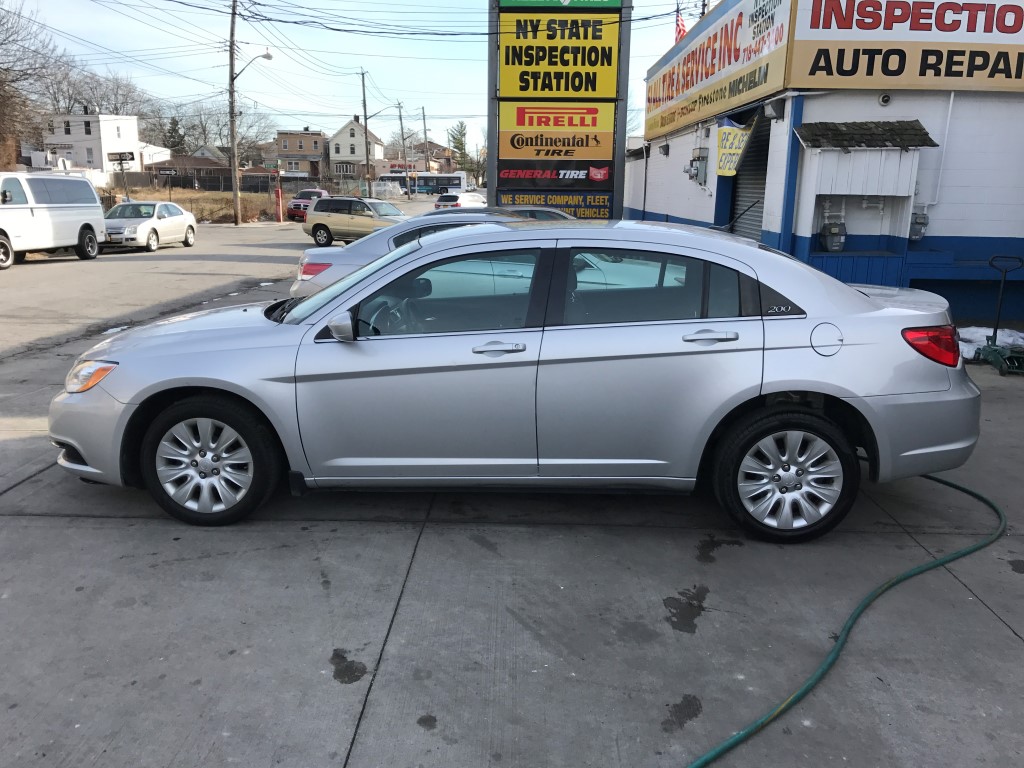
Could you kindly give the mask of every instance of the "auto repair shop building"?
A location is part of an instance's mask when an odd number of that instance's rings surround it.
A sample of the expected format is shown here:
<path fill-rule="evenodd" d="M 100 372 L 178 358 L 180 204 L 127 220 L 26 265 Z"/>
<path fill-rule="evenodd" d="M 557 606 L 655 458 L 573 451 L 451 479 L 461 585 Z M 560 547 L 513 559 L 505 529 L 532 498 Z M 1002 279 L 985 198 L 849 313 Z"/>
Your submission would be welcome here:
<path fill-rule="evenodd" d="M 987 262 L 991 256 L 1024 254 L 1024 4 L 833 0 L 723 0 L 648 71 L 644 148 L 632 151 L 626 165 L 625 214 L 627 218 L 688 223 L 727 229 L 790 253 L 845 281 L 919 287 L 947 296 L 958 320 L 992 321 L 998 274 Z M 1007 319 L 1024 320 L 1024 272 L 1011 273 L 1003 310 Z"/>

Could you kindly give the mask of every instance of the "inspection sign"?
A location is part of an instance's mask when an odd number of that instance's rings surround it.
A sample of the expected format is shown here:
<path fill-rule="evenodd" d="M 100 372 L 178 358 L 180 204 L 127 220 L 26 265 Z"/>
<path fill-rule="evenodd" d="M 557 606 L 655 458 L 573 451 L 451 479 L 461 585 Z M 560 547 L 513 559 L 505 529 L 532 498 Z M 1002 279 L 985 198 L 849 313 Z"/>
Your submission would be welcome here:
<path fill-rule="evenodd" d="M 536 12 L 502 13 L 499 24 L 499 97 L 522 96 L 561 96 L 614 98 L 617 92 L 619 32 L 619 18 L 618 14 L 564 13 Z"/>
<path fill-rule="evenodd" d="M 580 218 L 621 217 L 625 136 L 625 87 L 632 0 L 499 0 L 491 5 L 490 25 L 493 32 L 490 54 L 492 94 L 488 134 L 491 151 L 488 169 L 490 202 L 501 205 L 501 200 L 557 207 Z"/>

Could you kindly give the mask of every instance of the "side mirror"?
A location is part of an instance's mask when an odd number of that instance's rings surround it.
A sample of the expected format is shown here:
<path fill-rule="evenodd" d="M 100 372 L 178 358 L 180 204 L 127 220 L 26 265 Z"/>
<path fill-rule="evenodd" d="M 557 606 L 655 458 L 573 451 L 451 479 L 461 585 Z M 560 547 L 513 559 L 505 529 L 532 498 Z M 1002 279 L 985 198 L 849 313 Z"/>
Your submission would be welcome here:
<path fill-rule="evenodd" d="M 6 204 L 12 201 L 13 197 L 12 193 L 8 190 L 4 190 L 0 195 L 0 204 Z"/>
<path fill-rule="evenodd" d="M 350 311 L 345 311 L 333 317 L 328 321 L 328 329 L 334 339 L 340 342 L 353 342 L 355 338 L 352 315 Z"/>

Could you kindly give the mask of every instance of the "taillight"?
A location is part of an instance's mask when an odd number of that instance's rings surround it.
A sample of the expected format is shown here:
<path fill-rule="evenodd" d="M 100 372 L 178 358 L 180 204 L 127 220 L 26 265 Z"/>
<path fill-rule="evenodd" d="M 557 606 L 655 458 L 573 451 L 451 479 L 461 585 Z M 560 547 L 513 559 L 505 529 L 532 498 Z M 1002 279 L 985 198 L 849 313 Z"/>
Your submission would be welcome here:
<path fill-rule="evenodd" d="M 332 265 L 328 263 L 316 263 L 308 262 L 301 265 L 299 276 L 299 279 L 309 279 L 321 273 L 329 268 Z"/>
<path fill-rule="evenodd" d="M 919 353 L 931 360 L 950 367 L 955 367 L 960 359 L 960 351 L 955 327 L 950 325 L 903 329 L 902 334 L 903 338 Z"/>
<path fill-rule="evenodd" d="M 452 207 L 461 207 L 461 203 L 460 202 L 456 202 Z"/>

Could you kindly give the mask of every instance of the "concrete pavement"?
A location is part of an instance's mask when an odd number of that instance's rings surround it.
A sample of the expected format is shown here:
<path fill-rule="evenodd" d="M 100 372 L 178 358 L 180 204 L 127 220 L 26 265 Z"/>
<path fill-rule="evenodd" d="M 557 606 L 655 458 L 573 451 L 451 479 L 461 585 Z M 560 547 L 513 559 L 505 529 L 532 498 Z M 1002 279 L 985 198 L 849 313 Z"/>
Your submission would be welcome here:
<path fill-rule="evenodd" d="M 748 540 L 703 499 L 645 495 L 403 493 L 322 493 L 295 500 L 282 492 L 250 522 L 218 531 L 190 528 L 167 518 L 143 492 L 83 485 L 52 465 L 55 451 L 45 441 L 45 410 L 75 355 L 93 342 L 84 338 L 41 352 L 23 352 L 0 363 L 0 717 L 0 762 L 5 766 L 494 766 L 681 766 L 776 704 L 813 671 L 859 598 L 881 581 L 917 563 L 975 541 L 995 524 L 991 514 L 970 498 L 922 479 L 865 487 L 852 515 L 833 533 L 808 545 L 785 547 Z M 836 669 L 798 708 L 719 762 L 723 766 L 1009 766 L 1021 764 L 1023 610 L 1019 598 L 1024 571 L 1019 494 L 1023 380 L 971 367 L 984 392 L 982 441 L 968 465 L 946 476 L 994 498 L 1011 517 L 1010 535 L 978 554 L 913 580 L 888 594 L 864 617 Z M 251 298 L 284 294 L 287 282 L 261 287 Z"/>

